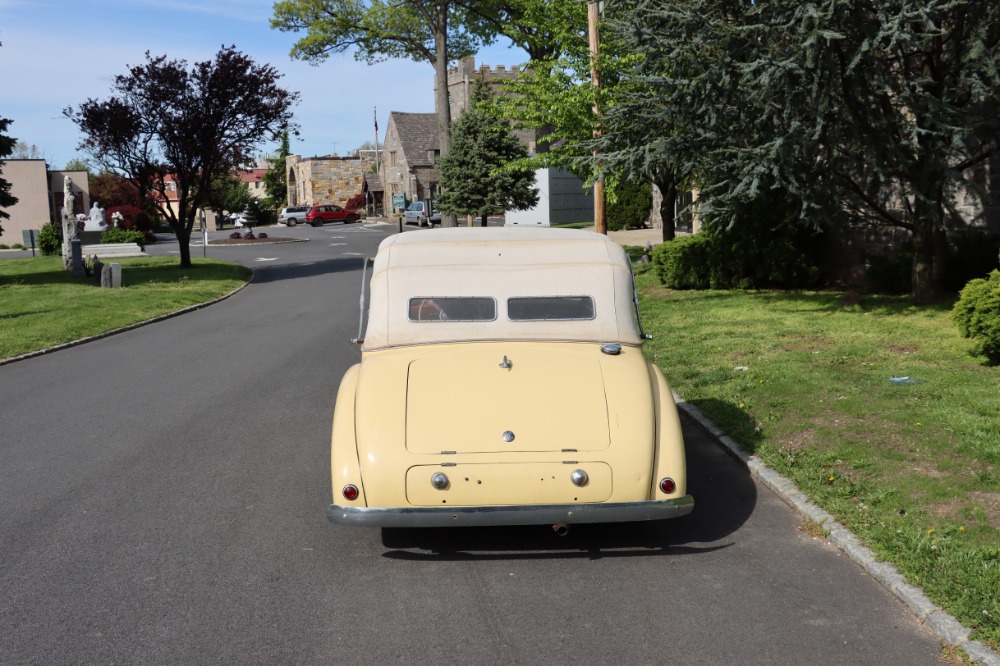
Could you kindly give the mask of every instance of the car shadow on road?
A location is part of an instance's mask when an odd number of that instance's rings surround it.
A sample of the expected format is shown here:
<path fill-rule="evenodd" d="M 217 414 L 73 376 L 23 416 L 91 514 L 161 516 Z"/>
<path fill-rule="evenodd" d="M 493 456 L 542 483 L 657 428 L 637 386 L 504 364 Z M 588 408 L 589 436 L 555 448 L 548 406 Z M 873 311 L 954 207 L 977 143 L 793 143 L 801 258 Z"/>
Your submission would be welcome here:
<path fill-rule="evenodd" d="M 263 283 L 312 277 L 334 273 L 358 271 L 364 266 L 365 256 L 332 258 L 314 262 L 295 264 L 284 264 L 272 266 L 254 266 L 254 283 Z"/>
<path fill-rule="evenodd" d="M 693 555 L 724 549 L 732 545 L 731 537 L 749 518 L 757 504 L 757 489 L 747 470 L 728 455 L 696 425 L 682 416 L 686 445 L 688 472 L 688 491 L 695 499 L 695 510 L 687 516 L 671 520 L 635 523 L 574 525 L 566 536 L 558 536 L 550 526 L 437 528 L 431 529 L 394 528 L 382 530 L 383 545 L 389 549 L 382 555 L 387 558 L 405 560 L 472 560 L 630 557 L 634 556 Z"/>

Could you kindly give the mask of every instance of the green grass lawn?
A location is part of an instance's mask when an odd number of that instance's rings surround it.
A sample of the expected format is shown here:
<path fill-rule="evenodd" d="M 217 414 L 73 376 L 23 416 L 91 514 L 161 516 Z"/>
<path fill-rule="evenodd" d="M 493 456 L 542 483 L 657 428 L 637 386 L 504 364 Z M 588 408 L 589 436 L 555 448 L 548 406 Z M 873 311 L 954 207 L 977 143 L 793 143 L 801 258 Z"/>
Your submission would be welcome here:
<path fill-rule="evenodd" d="M 782 292 L 671 291 L 662 287 L 649 269 L 638 277 L 644 325 L 655 337 L 645 348 L 678 392 L 747 449 L 790 479 L 945 609 L 974 631 L 973 637 L 1000 649 L 1000 370 L 969 354 L 970 342 L 959 336 L 946 307 L 914 307 L 907 298 L 864 296 L 858 301 L 838 293 Z M 893 383 L 889 377 L 910 377 L 915 383 Z"/>
<path fill-rule="evenodd" d="M 195 260 L 192 268 L 180 268 L 176 257 L 121 258 L 123 287 L 119 289 L 100 289 L 90 280 L 73 278 L 63 269 L 61 256 L 0 260 L 0 360 L 116 329 L 204 302 L 225 294 L 245 283 L 251 276 L 250 269 L 233 263 L 206 259 Z"/>

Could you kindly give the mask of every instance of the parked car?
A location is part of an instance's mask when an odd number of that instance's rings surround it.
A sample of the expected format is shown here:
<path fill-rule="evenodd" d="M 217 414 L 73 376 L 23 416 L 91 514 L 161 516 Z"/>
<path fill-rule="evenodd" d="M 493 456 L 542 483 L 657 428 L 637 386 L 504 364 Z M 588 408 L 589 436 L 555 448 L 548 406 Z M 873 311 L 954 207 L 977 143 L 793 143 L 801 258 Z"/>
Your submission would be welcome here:
<path fill-rule="evenodd" d="M 284 224 L 289 227 L 294 227 L 297 223 L 305 221 L 305 216 L 311 207 L 307 206 L 290 206 L 281 209 L 278 216 L 278 223 Z"/>
<path fill-rule="evenodd" d="M 326 515 L 336 524 L 387 527 L 550 524 L 561 534 L 573 523 L 641 521 L 679 517 L 691 512 L 694 502 L 686 492 L 685 450 L 678 416 L 669 385 L 658 367 L 646 360 L 630 263 L 623 249 L 604 235 L 567 229 L 463 228 L 390 236 L 381 242 L 370 272 L 370 307 L 361 299 L 362 324 L 367 312 L 360 362 L 345 372 L 334 407 L 331 450 L 333 499 Z"/>
<path fill-rule="evenodd" d="M 358 220 L 360 216 L 356 210 L 342 208 L 336 205 L 322 205 L 311 207 L 306 213 L 304 218 L 306 222 L 315 227 L 331 221 L 342 221 L 346 224 L 351 224 Z"/>
<path fill-rule="evenodd" d="M 441 212 L 432 208 L 429 221 L 426 211 L 426 203 L 418 200 L 409 204 L 404 211 L 404 219 L 407 224 L 418 224 L 418 226 L 433 226 L 433 224 L 441 224 Z"/>

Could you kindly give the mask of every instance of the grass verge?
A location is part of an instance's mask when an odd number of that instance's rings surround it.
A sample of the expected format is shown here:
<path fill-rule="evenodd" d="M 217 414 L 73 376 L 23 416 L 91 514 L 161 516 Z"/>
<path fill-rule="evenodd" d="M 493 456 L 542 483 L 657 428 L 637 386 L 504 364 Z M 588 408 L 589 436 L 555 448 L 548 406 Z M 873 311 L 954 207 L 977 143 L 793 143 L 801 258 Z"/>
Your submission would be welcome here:
<path fill-rule="evenodd" d="M 251 275 L 250 269 L 233 263 L 207 259 L 197 260 L 192 268 L 180 268 L 176 257 L 121 258 L 123 289 L 100 289 L 91 281 L 72 277 L 63 269 L 61 256 L 0 260 L 0 359 L 8 358 L 106 332 L 214 299 L 231 291 L 247 281 Z"/>
<path fill-rule="evenodd" d="M 969 353 L 970 341 L 960 338 L 948 315 L 949 307 L 914 307 L 907 298 L 866 296 L 859 301 L 836 293 L 778 292 L 669 291 L 660 286 L 651 270 L 638 276 L 644 325 L 655 338 L 646 345 L 647 354 L 661 367 L 675 389 L 747 449 L 792 481 L 947 611 L 974 630 L 972 637 L 1000 650 L 1000 371 Z M 894 383 L 889 377 L 909 377 L 912 383 Z"/>

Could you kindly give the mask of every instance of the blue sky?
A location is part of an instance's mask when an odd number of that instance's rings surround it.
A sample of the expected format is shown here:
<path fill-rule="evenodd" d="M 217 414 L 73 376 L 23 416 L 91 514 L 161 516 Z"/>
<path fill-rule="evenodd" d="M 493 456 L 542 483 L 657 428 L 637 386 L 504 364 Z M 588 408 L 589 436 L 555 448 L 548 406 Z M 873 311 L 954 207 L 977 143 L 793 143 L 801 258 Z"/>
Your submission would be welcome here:
<path fill-rule="evenodd" d="M 390 111 L 429 112 L 433 110 L 433 67 L 428 63 L 394 60 L 370 66 L 354 60 L 352 54 L 333 55 L 317 67 L 288 56 L 297 35 L 269 29 L 273 0 L 75 0 L 0 0 L 0 91 L 0 116 L 12 119 L 9 135 L 38 147 L 52 168 L 61 168 L 73 157 L 85 157 L 75 149 L 81 137 L 75 125 L 62 116 L 62 108 L 78 105 L 89 98 L 103 99 L 109 95 L 111 78 L 144 61 L 146 51 L 191 63 L 211 59 L 223 44 L 233 44 L 260 63 L 269 63 L 285 75 L 281 85 L 300 93 L 301 99 L 294 112 L 302 133 L 291 149 L 304 156 L 343 154 L 374 138 L 373 111 L 377 107 L 381 143 Z M 520 50 L 497 44 L 477 54 L 477 64 L 514 66 L 526 59 Z"/>

